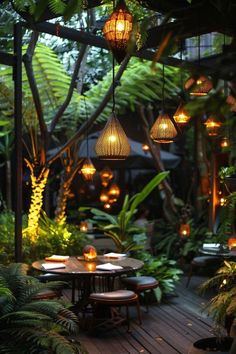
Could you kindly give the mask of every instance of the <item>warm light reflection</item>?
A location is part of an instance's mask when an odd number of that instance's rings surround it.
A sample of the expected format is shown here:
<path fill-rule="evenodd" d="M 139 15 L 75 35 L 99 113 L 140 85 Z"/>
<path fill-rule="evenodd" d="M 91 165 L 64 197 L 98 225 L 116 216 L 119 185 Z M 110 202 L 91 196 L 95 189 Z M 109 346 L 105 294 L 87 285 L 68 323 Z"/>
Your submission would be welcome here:
<path fill-rule="evenodd" d="M 116 136 L 112 135 L 108 137 L 108 141 L 112 143 L 116 142 L 117 139 Z"/>
<path fill-rule="evenodd" d="M 100 172 L 101 182 L 104 187 L 108 187 L 107 186 L 109 182 L 113 177 L 113 173 L 110 169 L 109 167 L 106 167 Z"/>
<path fill-rule="evenodd" d="M 114 183 L 110 186 L 110 188 L 108 192 L 109 197 L 116 198 L 118 198 L 120 194 L 120 189 L 118 185 Z"/>
<path fill-rule="evenodd" d="M 223 197 L 221 197 L 220 200 L 220 206 L 224 206 L 226 202 L 226 199 Z"/>
<path fill-rule="evenodd" d="M 85 269 L 89 272 L 94 272 L 96 269 L 96 262 L 91 262 L 89 261 L 84 264 Z"/>

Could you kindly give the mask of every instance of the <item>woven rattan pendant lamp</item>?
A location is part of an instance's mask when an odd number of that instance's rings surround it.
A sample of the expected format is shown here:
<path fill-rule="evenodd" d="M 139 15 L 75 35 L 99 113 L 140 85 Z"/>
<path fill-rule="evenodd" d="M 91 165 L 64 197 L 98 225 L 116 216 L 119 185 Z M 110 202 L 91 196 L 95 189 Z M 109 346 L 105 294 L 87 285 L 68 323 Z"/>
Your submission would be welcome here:
<path fill-rule="evenodd" d="M 210 92 L 213 87 L 212 81 L 206 76 L 200 73 L 195 73 L 188 79 L 187 80 L 184 85 L 185 90 L 192 96 L 198 96 L 196 97 L 206 96 Z M 198 37 L 198 56 L 199 72 L 200 70 L 200 34 Z"/>
<path fill-rule="evenodd" d="M 118 63 L 121 63 L 125 56 L 126 56 L 128 43 L 131 35 L 133 24 L 133 18 L 127 8 L 124 0 L 120 0 L 117 5 L 113 12 L 105 24 L 103 30 L 104 35 L 109 47 L 113 53 Z"/>
<path fill-rule="evenodd" d="M 158 143 L 171 143 L 177 135 L 177 131 L 174 124 L 169 116 L 165 111 L 164 104 L 164 95 L 165 79 L 164 64 L 163 67 L 163 75 L 162 96 L 162 111 L 157 118 L 150 131 L 150 135 L 153 140 Z"/>
<path fill-rule="evenodd" d="M 86 147 L 87 157 L 84 161 L 81 170 L 81 174 L 82 172 L 83 178 L 87 181 L 91 181 L 96 171 L 96 169 L 93 164 L 89 156 L 88 136 L 88 130 L 86 133 Z M 88 115 L 86 102 L 84 96 L 84 103 L 86 115 L 86 119 L 88 122 Z"/>
<path fill-rule="evenodd" d="M 115 68 L 114 56 L 113 56 L 112 79 L 112 98 L 113 104 L 112 109 L 112 113 L 106 124 L 97 141 L 95 146 L 95 150 L 97 155 L 100 159 L 107 160 L 123 160 L 127 158 L 130 153 L 130 146 L 128 140 L 124 131 L 116 116 L 115 109 L 115 75 L 114 66 Z"/>
<path fill-rule="evenodd" d="M 173 116 L 173 118 L 178 127 L 182 128 L 183 127 L 188 124 L 188 123 L 191 118 L 185 107 L 185 102 L 183 98 L 184 95 L 181 89 L 181 94 L 180 92 L 181 98 L 181 99 L 176 111 Z M 182 68 L 180 68 L 180 76 L 181 88 L 183 87 L 183 75 Z M 181 40 L 180 58 L 182 63 L 182 55 L 183 51 L 182 46 L 182 42 Z"/>

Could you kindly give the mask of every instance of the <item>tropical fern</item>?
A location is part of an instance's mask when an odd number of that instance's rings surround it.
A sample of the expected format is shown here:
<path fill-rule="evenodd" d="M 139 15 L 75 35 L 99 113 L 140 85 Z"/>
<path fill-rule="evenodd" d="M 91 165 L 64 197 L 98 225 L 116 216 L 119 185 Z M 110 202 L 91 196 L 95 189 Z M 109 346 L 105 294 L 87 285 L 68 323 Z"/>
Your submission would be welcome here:
<path fill-rule="evenodd" d="M 80 353 L 79 349 L 74 345 L 64 336 L 60 333 L 77 335 L 78 331 L 78 321 L 76 316 L 66 308 L 64 303 L 57 300 L 33 301 L 32 296 L 41 290 L 61 286 L 62 282 L 51 282 L 43 284 L 36 279 L 25 274 L 28 267 L 22 264 L 12 264 L 8 267 L 0 265 L 0 353 L 15 354 L 38 353 L 73 354 Z"/>

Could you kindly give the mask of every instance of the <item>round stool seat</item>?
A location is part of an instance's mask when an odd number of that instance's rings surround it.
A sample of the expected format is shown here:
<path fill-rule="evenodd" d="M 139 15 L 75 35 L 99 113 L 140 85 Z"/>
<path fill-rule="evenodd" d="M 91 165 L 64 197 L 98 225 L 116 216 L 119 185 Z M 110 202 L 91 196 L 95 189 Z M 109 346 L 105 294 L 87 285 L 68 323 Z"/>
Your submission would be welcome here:
<path fill-rule="evenodd" d="M 61 297 L 61 292 L 56 290 L 46 289 L 44 290 L 43 290 L 34 295 L 33 294 L 32 300 L 44 300 L 53 299 Z"/>
<path fill-rule="evenodd" d="M 128 302 L 136 301 L 137 299 L 137 293 L 136 295 L 133 291 L 125 290 L 117 290 L 115 291 L 98 293 L 94 293 L 90 294 L 90 300 L 93 301 L 103 303 L 109 303 L 109 302 L 113 303 L 120 304 Z"/>
<path fill-rule="evenodd" d="M 194 257 L 192 261 L 192 265 L 198 266 L 201 267 L 201 266 L 203 267 L 209 265 L 214 265 L 222 262 L 222 258 L 217 256 L 200 256 L 198 257 Z"/>
<path fill-rule="evenodd" d="M 123 278 L 122 281 L 128 288 L 139 292 L 158 287 L 159 283 L 155 278 L 148 276 L 139 276 L 135 277 L 131 277 Z"/>

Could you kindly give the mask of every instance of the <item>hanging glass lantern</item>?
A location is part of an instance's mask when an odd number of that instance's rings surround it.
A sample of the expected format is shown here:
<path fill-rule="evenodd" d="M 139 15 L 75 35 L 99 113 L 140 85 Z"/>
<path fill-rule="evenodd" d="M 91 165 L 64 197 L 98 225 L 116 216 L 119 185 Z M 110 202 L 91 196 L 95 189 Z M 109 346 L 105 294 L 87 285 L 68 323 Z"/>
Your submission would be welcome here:
<path fill-rule="evenodd" d="M 214 120 L 216 119 L 212 116 L 210 116 L 204 124 L 205 124 L 208 136 L 217 136 L 219 132 L 219 130 L 222 124 L 221 123 L 221 122 Z"/>
<path fill-rule="evenodd" d="M 148 145 L 144 143 L 143 145 L 142 143 L 142 149 L 146 154 L 150 149 Z"/>
<path fill-rule="evenodd" d="M 179 231 L 179 235 L 182 237 L 189 237 L 190 235 L 190 225 L 186 223 L 184 223 L 180 225 Z"/>
<path fill-rule="evenodd" d="M 190 116 L 184 106 L 184 103 L 182 102 L 181 101 L 174 115 L 173 114 L 173 118 L 178 126 L 185 126 L 189 121 L 191 117 Z"/>
<path fill-rule="evenodd" d="M 220 145 L 222 149 L 227 148 L 229 147 L 230 143 L 229 144 L 229 139 L 227 137 L 223 137 L 220 143 Z"/>
<path fill-rule="evenodd" d="M 105 203 L 103 207 L 105 208 L 103 209 L 110 210 L 111 208 L 111 204 L 109 203 Z"/>
<path fill-rule="evenodd" d="M 152 139 L 156 142 L 161 143 L 169 143 L 173 142 L 173 140 L 177 135 L 177 131 L 173 123 L 167 113 L 163 113 L 158 116 L 158 117 L 155 122 L 150 131 L 150 135 Z"/>
<path fill-rule="evenodd" d="M 86 261 L 91 261 L 96 259 L 97 257 L 97 252 L 95 247 L 91 245 L 86 245 L 83 250 L 83 254 L 85 262 Z"/>
<path fill-rule="evenodd" d="M 210 91 L 213 87 L 213 85 L 211 81 L 207 76 L 201 75 L 193 75 L 185 82 L 184 87 L 186 91 L 188 91 L 191 96 L 206 96 Z"/>
<path fill-rule="evenodd" d="M 111 116 L 108 120 L 96 143 L 95 148 L 96 153 L 99 158 L 106 160 L 123 160 L 127 158 L 130 153 L 130 146 L 128 140 L 124 131 L 118 120 L 115 115 L 113 111 Z"/>
<path fill-rule="evenodd" d="M 133 24 L 133 18 L 127 8 L 124 0 L 120 0 L 117 5 L 114 11 L 106 22 L 104 26 L 103 31 L 104 35 L 109 47 L 112 51 L 118 63 L 121 63 L 126 55 L 128 42 L 130 38 L 132 30 Z"/>
<path fill-rule="evenodd" d="M 95 174 L 96 170 L 90 158 L 86 158 L 84 162 L 81 169 L 81 172 L 85 180 L 90 181 L 93 179 L 93 175 Z"/>
<path fill-rule="evenodd" d="M 104 191 L 101 192 L 100 197 L 100 201 L 103 203 L 107 203 L 109 201 L 109 197 L 108 192 L 104 190 Z"/>
<path fill-rule="evenodd" d="M 88 222 L 84 221 L 81 221 L 80 224 L 80 231 L 85 232 L 85 234 L 88 230 Z"/>
<path fill-rule="evenodd" d="M 104 187 L 108 187 L 107 186 L 112 178 L 113 178 L 113 173 L 109 167 L 106 167 L 100 172 L 101 182 Z"/>
<path fill-rule="evenodd" d="M 109 201 L 115 202 L 118 198 L 120 194 L 120 189 L 117 184 L 113 183 L 110 187 L 109 191 L 108 192 L 109 197 Z"/>

